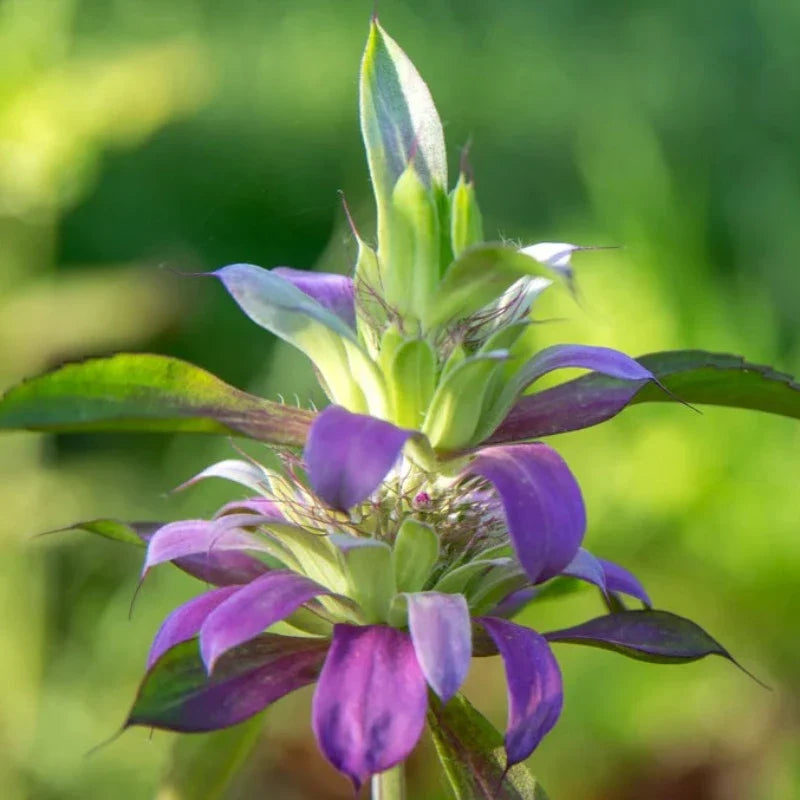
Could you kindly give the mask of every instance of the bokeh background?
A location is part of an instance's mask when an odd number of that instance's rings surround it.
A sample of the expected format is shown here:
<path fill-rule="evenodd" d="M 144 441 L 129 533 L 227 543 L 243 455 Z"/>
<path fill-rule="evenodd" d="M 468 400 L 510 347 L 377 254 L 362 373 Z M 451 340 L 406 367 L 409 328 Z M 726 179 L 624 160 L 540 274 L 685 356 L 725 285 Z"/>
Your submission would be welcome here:
<path fill-rule="evenodd" d="M 0 388 L 68 360 L 126 349 L 177 354 L 265 396 L 319 401 L 307 363 L 243 317 L 217 286 L 174 275 L 237 261 L 347 271 L 354 255 L 336 190 L 344 190 L 364 232 L 372 230 L 371 198 L 357 124 L 357 71 L 371 7 L 367 0 L 3 0 L 0 4 Z M 572 340 L 614 346 L 635 354 L 684 346 L 729 351 L 800 374 L 800 155 L 800 6 L 795 0 L 641 1 L 604 0 L 382 0 L 381 19 L 417 63 L 438 101 L 453 159 L 468 138 L 488 234 L 528 243 L 544 239 L 623 245 L 623 249 L 578 255 L 583 305 L 558 295 L 541 306 L 540 316 L 564 319 L 535 329 L 535 345 Z M 765 691 L 721 659 L 675 668 L 631 662 L 606 652 L 560 646 L 566 689 L 565 716 L 530 761 L 553 800 L 790 800 L 800 796 L 800 550 L 798 488 L 800 428 L 795 421 L 746 412 L 644 406 L 594 430 L 563 436 L 557 443 L 582 482 L 590 513 L 589 547 L 636 570 L 660 605 L 698 620 L 775 690 Z M 169 767 L 175 736 L 135 729 L 88 756 L 87 751 L 117 731 L 137 687 L 150 638 L 164 614 L 198 587 L 175 570 L 155 570 L 129 614 L 141 553 L 75 532 L 34 539 L 36 533 L 94 517 L 170 519 L 210 513 L 227 495 L 223 485 L 174 496 L 169 490 L 208 463 L 232 453 L 232 442 L 198 438 L 12 434 L 0 438 L 0 797 L 42 799 L 348 798 L 350 790 L 319 757 L 308 730 L 308 691 L 291 696 L 265 714 L 254 756 L 229 783 L 213 763 L 226 738 L 190 737 L 179 745 L 181 757 L 200 754 L 198 773 Z M 500 726 L 505 718 L 505 688 L 497 658 L 475 664 L 467 694 Z M 601 611 L 590 591 L 525 611 L 525 621 L 541 627 L 573 623 Z M 449 797 L 423 742 L 411 765 L 413 800 Z"/>

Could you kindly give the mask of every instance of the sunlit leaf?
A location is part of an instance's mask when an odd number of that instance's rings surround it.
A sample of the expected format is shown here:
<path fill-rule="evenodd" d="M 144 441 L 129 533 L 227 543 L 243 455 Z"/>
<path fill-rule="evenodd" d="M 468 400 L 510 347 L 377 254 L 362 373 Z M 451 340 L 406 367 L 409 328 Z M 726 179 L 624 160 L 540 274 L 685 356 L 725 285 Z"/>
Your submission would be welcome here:
<path fill-rule="evenodd" d="M 122 354 L 66 365 L 39 377 L 31 379 L 9 390 L 0 401 L 0 430 L 22 429 L 58 432 L 120 431 L 176 433 L 187 432 L 244 436 L 275 444 L 302 446 L 313 417 L 311 412 L 264 400 L 232 387 L 205 370 L 175 358 L 150 354 Z"/>

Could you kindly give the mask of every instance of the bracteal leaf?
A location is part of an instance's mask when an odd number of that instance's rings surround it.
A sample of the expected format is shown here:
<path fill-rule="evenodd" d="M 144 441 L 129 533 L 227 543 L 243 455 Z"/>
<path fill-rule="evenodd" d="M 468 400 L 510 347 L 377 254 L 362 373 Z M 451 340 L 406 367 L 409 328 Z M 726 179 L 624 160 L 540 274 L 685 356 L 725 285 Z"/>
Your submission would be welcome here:
<path fill-rule="evenodd" d="M 0 429 L 21 429 L 57 432 L 123 431 L 176 433 L 183 432 L 245 436 L 274 444 L 302 446 L 314 415 L 310 412 L 264 400 L 234 388 L 203 369 L 171 357 L 149 354 L 122 354 L 67 365 L 13 387 L 0 400 Z"/>

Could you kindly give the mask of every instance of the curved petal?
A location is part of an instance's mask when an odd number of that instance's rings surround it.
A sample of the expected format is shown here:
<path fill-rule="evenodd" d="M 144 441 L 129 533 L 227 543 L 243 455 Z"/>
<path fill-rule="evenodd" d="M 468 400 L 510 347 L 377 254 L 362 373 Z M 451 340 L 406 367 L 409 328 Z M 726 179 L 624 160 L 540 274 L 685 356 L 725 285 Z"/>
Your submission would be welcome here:
<path fill-rule="evenodd" d="M 511 540 L 520 563 L 534 583 L 540 583 L 560 573 L 574 558 L 580 546 L 586 527 L 586 516 L 579 485 L 563 460 L 552 448 L 540 443 L 525 444 L 484 448 L 467 468 L 466 474 L 481 476 L 493 484 L 501 499 Z"/>
<path fill-rule="evenodd" d="M 336 768 L 350 777 L 357 789 L 371 775 L 388 769 L 404 760 L 415 746 L 423 730 L 427 705 L 427 691 L 425 679 L 418 663 L 410 637 L 404 632 L 385 626 L 356 626 L 340 624 L 335 626 L 333 639 L 314 694 L 312 709 L 312 725 L 321 750 Z"/>
<path fill-rule="evenodd" d="M 285 278 L 304 293 L 335 314 L 351 328 L 355 330 L 355 317 L 354 284 L 350 277 L 337 274 L 299 270 L 287 267 L 272 268 L 271 272 Z"/>
<path fill-rule="evenodd" d="M 310 430 L 304 454 L 310 484 L 316 494 L 334 508 L 344 511 L 366 499 L 378 486 L 397 461 L 406 442 L 415 432 L 396 427 L 390 423 L 366 415 L 354 414 L 338 406 L 330 406 L 317 416 Z"/>
<path fill-rule="evenodd" d="M 192 638 L 198 633 L 207 616 L 232 594 L 240 590 L 240 586 L 226 586 L 205 593 L 192 599 L 173 610 L 165 619 L 158 631 L 151 646 L 147 660 L 147 669 L 151 668 L 161 655 L 175 645 Z"/>
<path fill-rule="evenodd" d="M 532 630 L 508 621 L 495 618 L 486 617 L 479 620 L 494 641 L 504 662 L 508 687 L 508 719 L 505 741 L 508 767 L 520 762 L 530 755 L 542 739 L 554 726 L 561 712 L 563 701 L 563 692 L 560 670 L 545 638 Z"/>
<path fill-rule="evenodd" d="M 598 587 L 604 595 L 608 594 L 606 574 L 601 561 L 584 548 L 580 548 L 577 553 L 574 559 L 563 569 L 561 574 L 588 582 Z"/>
<path fill-rule="evenodd" d="M 460 688 L 467 675 L 472 653 L 471 627 L 469 610 L 464 596 L 460 594 L 445 594 L 437 592 L 407 593 L 409 631 L 418 662 L 428 683 L 443 702 L 447 702 Z"/>
<path fill-rule="evenodd" d="M 219 658 L 229 650 L 250 640 L 274 623 L 284 619 L 309 600 L 321 594 L 330 594 L 327 590 L 307 578 L 287 570 L 273 570 L 258 578 L 228 597 L 216 608 L 210 612 L 200 628 L 200 649 L 203 660 L 210 675 Z"/>
<path fill-rule="evenodd" d="M 186 489 L 203 480 L 214 477 L 230 481 L 248 488 L 261 495 L 269 491 L 268 475 L 261 466 L 241 459 L 227 459 L 211 465 L 177 487 L 175 491 Z"/>
<path fill-rule="evenodd" d="M 601 565 L 604 571 L 607 590 L 611 592 L 627 594 L 638 599 L 648 608 L 652 607 L 652 601 L 640 581 L 629 571 L 617 564 L 606 559 L 598 558 L 597 560 Z"/>

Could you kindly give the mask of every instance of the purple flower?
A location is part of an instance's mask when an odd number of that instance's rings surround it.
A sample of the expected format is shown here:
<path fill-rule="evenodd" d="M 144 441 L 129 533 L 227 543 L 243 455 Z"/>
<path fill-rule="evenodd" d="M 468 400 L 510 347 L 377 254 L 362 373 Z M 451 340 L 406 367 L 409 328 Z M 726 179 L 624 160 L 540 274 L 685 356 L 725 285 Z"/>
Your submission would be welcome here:
<path fill-rule="evenodd" d="M 223 507 L 214 519 L 168 523 L 149 535 L 144 571 L 168 560 L 218 585 L 171 612 L 156 635 L 148 659 L 148 671 L 128 722 L 185 731 L 215 729 L 240 722 L 296 688 L 315 682 L 312 727 L 324 755 L 357 786 L 408 758 L 424 728 L 430 688 L 444 704 L 460 690 L 473 655 L 500 654 L 506 670 L 509 710 L 505 740 L 508 766 L 525 760 L 556 723 L 563 703 L 561 675 L 550 645 L 562 641 L 610 648 L 642 659 L 683 660 L 727 652 L 692 623 L 664 612 L 649 611 L 650 599 L 637 580 L 620 566 L 596 558 L 581 547 L 587 520 L 579 486 L 563 459 L 549 446 L 537 443 L 484 447 L 452 479 L 424 472 L 408 450 L 419 434 L 333 406 L 321 413 L 312 426 L 302 463 L 309 480 L 300 479 L 300 465 L 287 456 L 283 471 L 272 471 L 249 462 L 223 461 L 195 478 L 226 477 L 261 494 Z M 552 582 L 574 577 L 597 587 L 608 603 L 622 592 L 642 602 L 646 610 L 617 612 L 569 630 L 541 634 L 506 618 Z"/>

